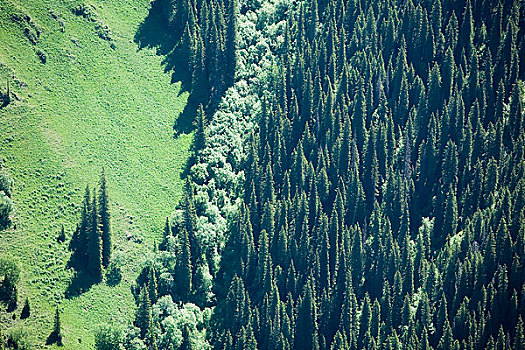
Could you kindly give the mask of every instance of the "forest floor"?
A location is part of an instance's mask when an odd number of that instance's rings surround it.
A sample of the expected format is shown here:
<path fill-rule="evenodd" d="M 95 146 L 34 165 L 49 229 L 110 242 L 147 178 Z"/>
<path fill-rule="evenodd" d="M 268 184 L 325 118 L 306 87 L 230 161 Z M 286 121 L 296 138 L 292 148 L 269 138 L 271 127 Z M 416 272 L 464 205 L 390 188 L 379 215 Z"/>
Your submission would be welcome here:
<path fill-rule="evenodd" d="M 13 257 L 22 268 L 19 290 L 19 307 L 14 313 L 0 312 L 1 328 L 5 334 L 21 327 L 41 349 L 53 326 L 54 309 L 59 306 L 65 349 L 92 349 L 94 345 L 93 333 L 102 323 L 128 325 L 133 318 L 134 300 L 130 288 L 143 262 L 161 237 L 166 216 L 170 215 L 182 192 L 180 174 L 186 163 L 192 136 L 184 133 L 174 138 L 172 126 L 185 105 L 188 93 L 180 93 L 180 83 L 172 84 L 170 75 L 163 72 L 162 56 L 157 56 L 154 49 L 140 49 L 134 41 L 135 33 L 148 14 L 148 2 L 144 0 L 35 1 L 31 0 L 2 0 L 0 4 L 0 91 L 4 91 L 9 76 L 11 93 L 19 99 L 0 110 L 0 156 L 14 180 L 13 198 L 15 205 L 13 225 L 7 230 L 0 232 L 0 255 Z M 114 257 L 123 261 L 122 282 L 114 287 L 102 282 L 81 293 L 71 285 L 73 272 L 65 267 L 69 258 L 68 241 L 79 220 L 81 205 L 86 185 L 96 187 L 103 166 L 106 173 L 111 203 L 114 239 Z M 31 306 L 31 317 L 20 321 L 20 311 L 27 296 Z M 62 224 L 66 229 L 66 243 L 57 243 L 57 237 Z"/>

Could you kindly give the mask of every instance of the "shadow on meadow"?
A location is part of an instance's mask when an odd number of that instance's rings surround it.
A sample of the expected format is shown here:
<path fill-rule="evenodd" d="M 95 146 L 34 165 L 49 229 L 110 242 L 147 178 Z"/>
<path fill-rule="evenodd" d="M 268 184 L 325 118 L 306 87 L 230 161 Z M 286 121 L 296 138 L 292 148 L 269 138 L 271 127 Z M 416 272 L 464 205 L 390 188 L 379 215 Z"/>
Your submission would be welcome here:
<path fill-rule="evenodd" d="M 179 43 L 179 39 L 182 33 L 177 33 L 170 24 L 169 15 L 171 11 L 170 0 L 156 0 L 151 2 L 151 7 L 148 15 L 140 25 L 135 35 L 134 40 L 140 50 L 144 48 L 155 48 L 158 55 L 163 56 L 164 73 L 171 73 L 171 83 L 181 81 L 181 89 L 179 93 L 190 92 L 191 88 L 191 72 L 177 67 L 184 67 L 182 59 L 187 59 L 187 53 L 183 53 Z M 183 111 L 179 115 L 174 124 L 174 133 L 175 137 L 181 134 L 191 132 L 194 128 L 193 121 L 194 121 L 198 104 L 190 93 L 187 103 Z"/>
<path fill-rule="evenodd" d="M 65 295 L 66 298 L 69 299 L 76 297 L 88 291 L 93 285 L 98 283 L 94 276 L 87 272 L 80 270 L 80 271 L 76 270 L 66 290 Z"/>

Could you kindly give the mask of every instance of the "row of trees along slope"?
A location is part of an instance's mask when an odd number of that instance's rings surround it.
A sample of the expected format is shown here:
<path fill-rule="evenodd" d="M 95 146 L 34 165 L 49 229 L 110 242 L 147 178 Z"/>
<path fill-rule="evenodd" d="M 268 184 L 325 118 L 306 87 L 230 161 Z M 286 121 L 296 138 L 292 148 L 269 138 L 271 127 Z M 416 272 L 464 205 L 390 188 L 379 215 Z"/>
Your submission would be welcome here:
<path fill-rule="evenodd" d="M 258 125 L 250 140 L 251 151 L 245 165 L 244 203 L 231 231 L 215 282 L 217 303 L 211 323 L 213 345 L 218 349 L 356 349 L 523 349 L 525 345 L 523 319 L 525 315 L 525 210 L 523 102 L 525 8 L 519 1 L 417 1 L 316 0 L 298 3 L 298 11 L 290 13 L 273 90 L 267 93 Z"/>
<path fill-rule="evenodd" d="M 188 0 L 175 1 L 157 0 L 152 3 L 152 8 L 150 13 L 154 16 L 162 31 L 156 26 L 153 34 L 149 35 L 146 29 L 139 29 L 136 39 L 143 44 L 155 44 L 166 57 L 166 70 L 174 69 L 174 78 L 182 80 L 184 86 L 190 93 L 188 104 L 193 114 L 200 103 L 211 110 L 217 105 L 225 90 L 233 84 L 235 75 L 236 11 L 236 1 L 232 0 L 216 1 L 206 0 L 202 1 Z"/>
<path fill-rule="evenodd" d="M 134 324 L 122 333 L 124 340 L 121 344 L 126 348 L 138 345 L 153 349 L 170 348 L 210 348 L 206 337 L 207 323 L 210 317 L 213 295 L 211 291 L 212 275 L 218 268 L 218 247 L 223 239 L 214 239 L 208 247 L 203 243 L 211 239 L 204 237 L 201 222 L 208 219 L 203 210 L 203 206 L 198 204 L 195 198 L 195 183 L 191 181 L 194 177 L 190 175 L 186 182 L 182 199 L 173 218 L 167 219 L 164 232 L 165 239 L 161 243 L 154 259 L 147 261 L 133 288 L 137 306 Z M 167 33 L 160 33 L 159 52 L 166 54 L 167 70 L 174 69 L 174 78 L 182 80 L 184 88 L 190 91 L 188 102 L 185 112 L 189 111 L 197 127 L 194 138 L 193 155 L 190 159 L 189 169 L 204 161 L 211 155 L 204 156 L 204 149 L 211 150 L 212 139 L 225 139 L 223 132 L 210 133 L 207 114 L 212 115 L 216 111 L 225 111 L 225 104 L 219 104 L 227 89 L 235 83 L 236 65 L 237 2 L 233 0 L 219 1 L 210 0 L 200 1 L 184 0 L 177 2 L 157 0 L 151 4 L 150 14 Z M 213 210 L 223 229 L 214 228 L 222 233 L 225 228 L 223 215 Z M 143 27 L 137 34 L 139 41 L 147 38 L 146 31 Z M 222 159 L 225 147 L 222 143 L 221 150 L 214 148 Z M 211 190 L 200 190 L 202 203 L 202 194 Z M 100 334 L 108 334 L 116 329 L 112 329 Z M 224 129 L 225 125 L 219 122 L 219 128 Z M 234 142 L 241 145 L 240 141 Z"/>
<path fill-rule="evenodd" d="M 79 224 L 73 234 L 68 248 L 73 252 L 68 264 L 79 272 L 87 272 L 92 276 L 94 281 L 98 282 L 102 281 L 104 268 L 108 266 L 111 258 L 112 248 L 112 235 L 109 203 L 106 179 L 103 171 L 100 178 L 98 194 L 94 191 L 92 196 L 88 185 L 86 189 L 81 212 L 81 219 Z"/>

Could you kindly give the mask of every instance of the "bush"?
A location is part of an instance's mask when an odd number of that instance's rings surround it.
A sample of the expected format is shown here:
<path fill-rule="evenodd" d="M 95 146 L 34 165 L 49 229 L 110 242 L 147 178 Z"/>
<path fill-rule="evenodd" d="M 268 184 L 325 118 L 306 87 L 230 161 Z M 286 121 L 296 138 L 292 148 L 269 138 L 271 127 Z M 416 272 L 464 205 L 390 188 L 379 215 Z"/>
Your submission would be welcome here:
<path fill-rule="evenodd" d="M 112 39 L 112 33 L 108 25 L 104 24 L 104 23 L 99 21 L 96 25 L 95 28 L 97 34 L 100 38 L 104 40 L 111 41 Z"/>
<path fill-rule="evenodd" d="M 0 191 L 0 228 L 4 228 L 8 227 L 11 221 L 10 218 L 13 208 L 13 203 L 11 199 L 6 195 L 4 191 Z"/>
<path fill-rule="evenodd" d="M 15 328 L 8 334 L 7 340 L 8 348 L 12 349 L 23 350 L 30 350 L 34 349 L 32 342 L 29 339 L 29 333 L 23 328 Z"/>
<path fill-rule="evenodd" d="M 115 326 L 107 325 L 102 325 L 95 333 L 95 345 L 97 350 L 119 350 L 123 349 L 123 331 Z"/>
<path fill-rule="evenodd" d="M 20 270 L 17 264 L 13 261 L 9 259 L 4 258 L 0 258 L 0 280 L 2 281 L 0 284 L 0 300 L 1 300 L 9 304 L 10 309 L 14 306 L 16 309 L 17 291 L 17 286 L 20 276 Z"/>
<path fill-rule="evenodd" d="M 96 10 L 93 5 L 80 4 L 72 9 L 72 13 L 78 16 L 81 16 L 89 20 L 94 21 L 98 16 Z"/>
<path fill-rule="evenodd" d="M 45 64 L 47 61 L 47 57 L 46 53 L 42 50 L 41 49 L 37 49 L 36 52 L 36 54 L 42 63 Z"/>
<path fill-rule="evenodd" d="M 108 285 L 113 286 L 119 284 L 122 278 L 122 274 L 121 267 L 122 266 L 124 257 L 120 254 L 115 253 L 112 260 L 111 260 L 107 269 L 106 276 L 106 281 Z"/>
<path fill-rule="evenodd" d="M 27 27 L 26 27 L 24 31 L 24 34 L 30 42 L 34 45 L 36 45 L 38 41 L 38 38 L 37 33 L 34 29 Z"/>

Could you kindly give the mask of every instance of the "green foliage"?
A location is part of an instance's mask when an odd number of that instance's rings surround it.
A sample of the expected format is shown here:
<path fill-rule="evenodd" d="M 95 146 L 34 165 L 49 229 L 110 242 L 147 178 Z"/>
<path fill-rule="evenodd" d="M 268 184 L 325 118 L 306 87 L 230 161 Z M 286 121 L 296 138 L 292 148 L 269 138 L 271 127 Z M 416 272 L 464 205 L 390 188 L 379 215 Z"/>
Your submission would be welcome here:
<path fill-rule="evenodd" d="M 175 278 L 177 285 L 179 294 L 183 300 L 187 300 L 191 292 L 192 288 L 192 276 L 191 251 L 190 243 L 187 230 L 183 229 L 182 234 L 181 240 L 180 251 L 176 264 L 176 269 Z"/>
<path fill-rule="evenodd" d="M 150 299 L 148 294 L 148 290 L 146 287 L 142 287 L 138 299 L 138 308 L 135 315 L 135 319 L 134 323 L 140 330 L 140 336 L 144 339 L 147 334 L 150 333 L 153 327 L 153 324 Z"/>
<path fill-rule="evenodd" d="M 158 322 L 160 322 L 163 330 L 159 338 L 159 348 L 179 348 L 184 345 L 194 349 L 202 350 L 211 348 L 206 339 L 206 331 L 205 329 L 208 325 L 210 313 L 210 309 L 201 309 L 193 303 L 186 303 L 183 305 L 175 305 L 170 296 L 162 296 L 153 308 Z"/>
<path fill-rule="evenodd" d="M 17 306 L 18 296 L 18 285 L 20 278 L 20 269 L 18 264 L 14 260 L 10 258 L 2 257 L 0 260 L 0 300 L 7 304 L 9 312 L 15 310 Z"/>
<path fill-rule="evenodd" d="M 196 123 L 196 130 L 194 135 L 194 139 L 192 147 L 195 153 L 198 153 L 206 147 L 207 137 L 207 125 L 206 116 L 202 105 L 199 105 L 197 110 Z"/>
<path fill-rule="evenodd" d="M 30 339 L 30 334 L 26 328 L 19 327 L 11 329 L 7 337 L 7 343 L 12 345 L 13 349 L 24 350 L 31 350 L 35 349 L 35 346 Z"/>
<path fill-rule="evenodd" d="M 13 181 L 7 172 L 0 166 L 0 228 L 6 228 L 11 222 L 10 216 L 13 210 L 13 202 L 10 197 L 13 185 Z"/>
<path fill-rule="evenodd" d="M 112 246 L 112 238 L 110 209 L 104 170 L 101 175 L 98 197 L 94 190 L 91 198 L 91 193 L 87 185 L 81 215 L 81 220 L 70 242 L 69 249 L 73 251 L 69 265 L 81 271 L 88 271 L 93 277 L 95 282 L 99 282 L 102 280 L 104 267 L 108 267 L 111 258 Z M 114 268 L 113 273 L 119 272 Z"/>
<path fill-rule="evenodd" d="M 220 268 L 214 277 L 217 303 L 212 320 L 213 344 L 218 348 L 236 349 L 239 339 L 264 349 L 278 343 L 299 348 L 326 348 L 340 344 L 350 348 L 419 348 L 458 348 L 467 344 L 504 346 L 513 340 L 517 317 L 507 320 L 497 309 L 518 310 L 513 290 L 521 290 L 522 274 L 510 288 L 508 279 L 511 256 L 524 254 L 512 247 L 510 221 L 521 222 L 516 213 L 523 210 L 518 182 L 522 181 L 522 135 L 514 127 L 522 123 L 521 96 L 508 82 L 516 82 L 517 42 L 523 40 L 523 31 L 516 32 L 519 5 L 512 11 L 498 10 L 510 16 L 505 29 L 482 3 L 443 4 L 439 1 L 396 3 L 318 1 L 296 4 L 266 2 L 253 7 L 241 1 L 238 32 L 259 40 L 256 48 L 264 58 L 252 65 L 241 38 L 238 48 L 237 79 L 248 77 L 266 57 L 273 65 L 258 96 L 264 96 L 261 108 L 252 120 L 258 124 L 254 132 L 245 137 L 244 182 L 236 215 L 231 217 Z M 189 173 L 206 206 L 218 196 L 208 194 L 222 175 L 211 172 L 207 155 L 214 153 L 211 132 L 201 158 Z M 498 38 L 498 25 L 502 42 L 500 48 L 488 48 L 487 27 Z M 207 128 L 228 125 L 218 109 Z M 273 6 L 288 6 L 284 21 Z M 275 287 L 283 304 L 270 302 Z M 198 221 L 208 215 L 196 204 Z M 254 313 L 254 327 L 245 326 Z M 497 50 L 497 67 L 490 56 Z M 271 338 L 280 333 L 286 341 Z M 273 32 L 283 35 L 274 42 Z M 516 119 L 506 119 L 511 110 Z M 237 164 L 226 157 L 234 170 Z"/>
<path fill-rule="evenodd" d="M 13 187 L 13 180 L 3 167 L 0 167 L 0 191 L 3 191 L 7 196 L 11 196 L 11 192 Z"/>
<path fill-rule="evenodd" d="M 123 345 L 123 341 L 124 335 L 122 330 L 116 326 L 110 325 L 102 325 L 95 333 L 95 346 L 97 350 L 120 350 L 124 349 Z"/>
<path fill-rule="evenodd" d="M 0 191 L 0 227 L 4 228 L 5 227 L 9 226 L 10 222 L 10 216 L 12 212 L 13 208 L 13 202 L 10 197 L 9 197 L 2 191 Z"/>
<path fill-rule="evenodd" d="M 39 48 L 36 49 L 36 54 L 40 61 L 40 62 L 44 64 L 47 63 L 47 56 L 46 52 Z"/>
<path fill-rule="evenodd" d="M 120 253 L 115 253 L 108 266 L 106 272 L 105 278 L 108 285 L 114 286 L 120 283 L 122 279 L 122 269 L 124 261 L 124 257 Z"/>
<path fill-rule="evenodd" d="M 64 309 L 61 319 L 65 333 L 65 348 L 94 348 L 94 330 L 99 324 L 113 322 L 117 319 L 124 323 L 132 322 L 135 305 L 130 285 L 140 271 L 141 258 L 147 255 L 154 239 L 159 240 L 161 236 L 156 223 L 171 212 L 173 204 L 181 195 L 182 189 L 179 173 L 184 169 L 192 136 L 188 133 L 174 139 L 171 131 L 175 117 L 184 107 L 188 94 L 180 93 L 180 84 L 171 82 L 171 76 L 160 69 L 163 60 L 150 48 L 139 49 L 133 41 L 137 29 L 148 15 L 149 2 L 92 0 L 67 3 L 57 0 L 41 2 L 23 0 L 2 2 L 0 15 L 2 63 L 0 73 L 3 93 L 9 76 L 11 102 L 1 110 L 0 136 L 2 147 L 2 174 L 7 168 L 15 184 L 11 192 L 14 208 L 13 224 L 2 233 L 1 250 L 16 258 L 27 279 L 19 288 L 21 310 L 26 295 L 30 298 L 31 317 L 23 324 L 37 348 L 41 348 L 51 330 L 54 307 L 58 301 Z M 111 199 L 114 243 L 125 256 L 122 272 L 122 282 L 114 287 L 103 284 L 93 285 L 87 292 L 70 299 L 62 299 L 72 278 L 72 270 L 65 268 L 70 256 L 66 245 L 56 244 L 56 237 L 63 223 L 68 242 L 80 217 L 83 189 L 97 180 L 101 167 L 105 168 Z M 112 51 L 108 42 L 97 37 L 95 23 L 75 15 L 70 10 L 82 3 L 91 8 L 111 29 L 117 49 Z M 40 30 L 37 45 L 32 45 L 23 32 L 26 26 L 37 32 L 26 20 L 26 15 Z M 2 311 L 2 327 L 5 335 L 19 323 Z M 42 65 L 35 54 L 36 47 L 46 51 L 48 61 Z M 11 18 L 16 12 L 23 21 L 22 25 Z M 141 176 L 146 169 L 149 176 Z M 140 239 L 146 244 L 136 244 Z"/>

